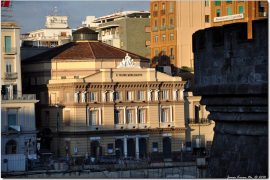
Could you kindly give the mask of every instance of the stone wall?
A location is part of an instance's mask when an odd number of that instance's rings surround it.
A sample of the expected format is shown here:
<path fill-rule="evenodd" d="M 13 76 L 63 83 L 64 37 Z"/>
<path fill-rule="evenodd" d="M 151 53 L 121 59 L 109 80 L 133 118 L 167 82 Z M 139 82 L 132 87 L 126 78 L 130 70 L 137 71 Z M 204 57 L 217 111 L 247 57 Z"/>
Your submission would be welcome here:
<path fill-rule="evenodd" d="M 194 95 L 198 95 L 202 96 L 201 104 L 206 105 L 206 109 L 210 112 L 209 119 L 215 120 L 216 124 L 211 156 L 209 166 L 209 177 L 220 177 L 254 177 L 257 175 L 267 176 L 268 172 L 268 164 L 267 160 L 268 156 L 268 103 L 267 99 L 268 93 L 268 20 L 258 20 L 253 22 L 253 40 L 247 40 L 247 23 L 242 23 L 232 24 L 219 27 L 214 27 L 198 31 L 193 36 L 193 50 L 195 58 L 195 82 Z"/>

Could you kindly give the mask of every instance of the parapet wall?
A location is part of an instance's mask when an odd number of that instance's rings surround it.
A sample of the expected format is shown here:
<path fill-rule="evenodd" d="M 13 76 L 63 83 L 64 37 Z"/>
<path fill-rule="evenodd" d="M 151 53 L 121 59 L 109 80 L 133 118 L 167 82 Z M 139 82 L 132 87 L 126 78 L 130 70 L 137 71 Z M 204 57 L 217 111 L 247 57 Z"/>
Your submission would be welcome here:
<path fill-rule="evenodd" d="M 257 176 L 268 177 L 268 164 L 267 160 L 268 156 L 268 20 L 261 20 L 253 21 L 253 40 L 247 40 L 247 23 L 242 23 L 232 24 L 219 27 L 214 27 L 198 31 L 193 34 L 193 48 L 195 63 L 194 67 L 195 77 L 194 95 L 202 96 L 201 104 L 206 105 L 206 108 L 210 113 L 208 118 L 214 120 L 216 124 L 214 131 L 214 137 L 208 171 L 208 176 L 214 178 L 237 177 L 250 177 L 254 178 Z"/>

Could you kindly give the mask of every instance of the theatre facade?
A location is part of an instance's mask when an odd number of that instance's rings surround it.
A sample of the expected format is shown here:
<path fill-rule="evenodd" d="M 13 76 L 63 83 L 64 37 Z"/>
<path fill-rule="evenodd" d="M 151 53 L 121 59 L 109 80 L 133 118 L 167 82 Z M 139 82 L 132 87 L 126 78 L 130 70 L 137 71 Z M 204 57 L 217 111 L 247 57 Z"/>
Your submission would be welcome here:
<path fill-rule="evenodd" d="M 149 60 L 134 54 L 105 44 L 94 40 L 73 42 L 27 60 L 23 62 L 24 82 L 30 85 L 25 89 L 31 92 L 35 91 L 41 100 L 37 109 L 40 123 L 39 129 L 43 136 L 41 146 L 48 149 L 61 156 L 82 156 L 87 155 L 97 158 L 101 156 L 114 155 L 121 157 L 132 157 L 138 159 L 145 158 L 150 155 L 166 158 L 171 158 L 180 151 L 185 141 L 185 128 L 183 92 L 185 82 L 179 77 L 173 77 L 149 67 Z"/>

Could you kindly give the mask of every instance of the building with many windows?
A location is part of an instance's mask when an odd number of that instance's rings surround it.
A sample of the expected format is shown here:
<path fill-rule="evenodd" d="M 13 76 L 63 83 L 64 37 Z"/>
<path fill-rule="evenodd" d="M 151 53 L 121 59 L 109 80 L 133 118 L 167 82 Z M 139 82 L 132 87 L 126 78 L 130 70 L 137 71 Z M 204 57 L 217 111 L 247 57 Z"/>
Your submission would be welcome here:
<path fill-rule="evenodd" d="M 22 42 L 22 46 L 31 47 L 54 47 L 70 42 L 72 37 L 72 31 L 69 27 L 68 22 L 68 17 L 66 16 L 58 16 L 55 15 L 51 16 L 46 16 L 46 22 L 45 24 L 46 28 L 42 29 L 35 30 L 28 33 L 22 35 L 21 38 Z"/>
<path fill-rule="evenodd" d="M 21 79 L 21 70 L 20 47 L 20 29 L 15 22 L 1 22 L 1 50 L 1 99 L 1 149 L 2 159 L 7 159 L 5 164 L 2 160 L 3 171 L 7 170 L 8 163 L 14 163 L 9 161 L 15 156 L 20 156 L 25 162 L 25 158 L 36 158 L 36 137 L 35 114 L 35 104 L 37 101 L 34 94 L 22 94 Z M 17 169 L 8 169 L 12 171 Z"/>
<path fill-rule="evenodd" d="M 119 12 L 104 16 L 96 18 L 91 24 L 98 24 L 97 29 L 99 33 L 99 40 L 105 43 L 113 46 L 119 48 L 132 52 L 145 57 L 150 58 L 150 35 L 149 24 L 150 18 L 149 20 L 150 13 L 146 11 L 122 11 L 124 12 Z"/>
<path fill-rule="evenodd" d="M 150 19 L 151 33 L 151 57 L 153 65 L 167 66 L 172 64 L 174 66 L 178 68 L 184 67 L 184 66 L 193 68 L 192 38 L 192 34 L 196 31 L 210 26 L 210 0 L 200 1 L 160 1 L 152 0 L 150 4 L 151 20 Z"/>
<path fill-rule="evenodd" d="M 39 127 L 41 132 L 47 132 L 43 138 L 41 148 L 48 148 L 62 156 L 70 155 L 75 156 L 83 156 L 87 153 L 92 157 L 96 158 L 106 155 L 113 155 L 124 157 L 144 158 L 149 155 L 159 158 L 172 158 L 181 151 L 181 146 L 185 141 L 184 103 L 183 99 L 184 81 L 179 77 L 173 77 L 149 67 L 149 60 L 143 57 L 121 49 L 108 45 L 97 40 L 97 33 L 91 30 L 75 32 L 74 41 L 23 61 L 23 81 L 28 92 L 36 92 L 40 99 L 38 117 L 41 123 Z M 83 36 L 77 35 L 84 32 Z M 53 137 L 51 142 L 48 137 Z"/>
<path fill-rule="evenodd" d="M 252 38 L 252 21 L 258 19 L 267 18 L 268 16 L 268 1 L 236 1 L 228 0 L 224 1 L 218 0 L 216 0 L 211 2 L 211 25 L 214 26 L 221 26 L 225 24 L 228 24 L 240 22 L 247 22 L 248 24 L 248 33 L 247 35 L 249 39 Z"/>

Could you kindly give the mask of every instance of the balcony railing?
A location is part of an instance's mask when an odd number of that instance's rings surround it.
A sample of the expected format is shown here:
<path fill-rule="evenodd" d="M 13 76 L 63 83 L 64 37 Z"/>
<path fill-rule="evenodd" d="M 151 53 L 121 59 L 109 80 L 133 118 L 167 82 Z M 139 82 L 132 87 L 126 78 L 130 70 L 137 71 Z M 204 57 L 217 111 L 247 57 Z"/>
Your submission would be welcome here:
<path fill-rule="evenodd" d="M 5 73 L 5 74 L 4 78 L 8 80 L 17 79 L 18 77 L 18 73 Z"/>
<path fill-rule="evenodd" d="M 4 54 L 7 54 L 12 55 L 17 53 L 17 49 L 14 47 L 9 48 L 5 47 L 3 49 Z"/>
<path fill-rule="evenodd" d="M 165 30 L 166 28 L 165 24 L 164 26 L 163 24 L 161 27 L 160 25 L 160 30 Z"/>
<path fill-rule="evenodd" d="M 158 31 L 158 27 L 152 27 L 152 31 L 154 32 Z"/>
<path fill-rule="evenodd" d="M 2 100 L 36 100 L 36 95 L 34 94 L 24 94 L 20 96 L 14 95 L 13 96 L 7 95 L 2 95 Z"/>
<path fill-rule="evenodd" d="M 160 9 L 161 15 L 164 15 L 166 11 L 165 10 L 165 9 L 161 10 Z"/>
<path fill-rule="evenodd" d="M 189 118 L 188 121 L 189 124 L 210 124 L 211 122 L 212 121 L 206 118 L 198 118 L 200 119 Z"/>
<path fill-rule="evenodd" d="M 174 25 L 170 25 L 169 24 L 168 29 L 173 29 L 174 27 Z"/>

